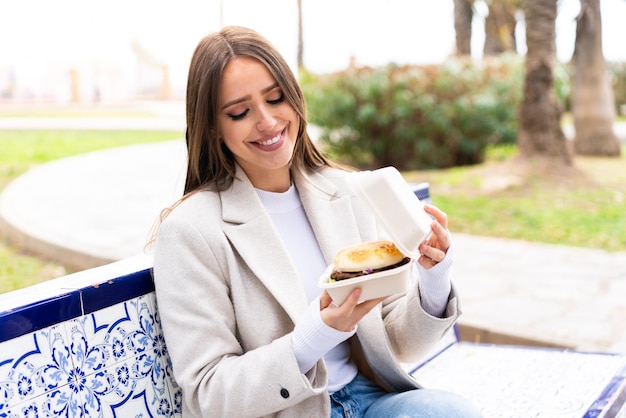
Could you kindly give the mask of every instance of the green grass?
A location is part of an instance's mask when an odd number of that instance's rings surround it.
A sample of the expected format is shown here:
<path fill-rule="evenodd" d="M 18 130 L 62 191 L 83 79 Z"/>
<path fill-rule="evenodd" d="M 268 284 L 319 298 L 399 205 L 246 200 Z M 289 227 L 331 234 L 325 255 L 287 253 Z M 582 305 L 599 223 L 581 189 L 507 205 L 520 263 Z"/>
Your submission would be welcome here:
<path fill-rule="evenodd" d="M 626 158 L 605 158 L 575 157 L 574 169 L 559 173 L 553 168 L 537 168 L 530 165 L 523 169 L 513 163 L 512 155 L 516 147 L 505 149 L 490 150 L 488 162 L 477 167 L 465 167 L 439 171 L 405 173 L 410 181 L 428 181 L 431 185 L 431 196 L 434 204 L 448 213 L 451 231 L 470 234 L 601 249 L 609 251 L 626 251 Z"/>
<path fill-rule="evenodd" d="M 0 293 L 2 293 L 32 285 L 70 273 L 64 267 L 56 263 L 43 260 L 30 256 L 18 253 L 14 249 L 0 242 Z"/>
<path fill-rule="evenodd" d="M 94 109 L 92 110 L 77 109 L 67 110 L 59 110 L 43 109 L 45 110 L 35 111 L 30 110 L 26 111 L 4 111 L 0 114 L 0 118 L 36 118 L 40 117 L 51 118 L 82 118 L 86 117 L 95 118 L 118 118 L 141 117 L 155 117 L 153 113 L 145 111 L 130 111 L 126 110 L 122 111 Z"/>
<path fill-rule="evenodd" d="M 0 189 L 5 187 L 8 182 L 34 166 L 58 159 L 103 149 L 133 144 L 148 143 L 182 137 L 183 133 L 154 131 L 81 131 L 77 130 L 57 131 L 0 131 L 0 185 Z"/>
<path fill-rule="evenodd" d="M 614 200 L 610 192 L 600 191 L 549 193 L 536 189 L 530 191 L 522 200 L 513 193 L 495 199 L 489 196 L 468 197 L 464 196 L 435 196 L 433 202 L 448 213 L 451 220 L 450 228 L 455 231 L 469 234 L 494 236 L 558 244 L 597 248 L 613 251 L 626 251 L 626 206 L 623 202 L 623 196 Z"/>
<path fill-rule="evenodd" d="M 0 131 L 0 193 L 8 183 L 34 166 L 62 158 L 102 149 L 134 144 L 148 143 L 179 138 L 183 136 L 174 132 L 134 131 Z M 4 243 L 0 241 L 0 293 L 31 285 L 63 275 L 69 272 L 64 266 L 24 254 L 20 254 Z"/>

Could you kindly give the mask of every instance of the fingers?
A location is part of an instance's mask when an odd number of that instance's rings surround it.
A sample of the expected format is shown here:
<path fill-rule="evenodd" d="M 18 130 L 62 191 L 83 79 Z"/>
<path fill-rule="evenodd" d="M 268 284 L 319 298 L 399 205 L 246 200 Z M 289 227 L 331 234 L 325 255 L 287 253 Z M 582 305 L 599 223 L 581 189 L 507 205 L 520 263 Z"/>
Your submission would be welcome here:
<path fill-rule="evenodd" d="M 386 297 L 372 299 L 362 302 L 355 307 L 355 311 L 356 310 L 360 312 L 362 318 L 366 314 L 377 305 L 386 299 Z"/>
<path fill-rule="evenodd" d="M 324 290 L 320 297 L 320 310 L 322 310 L 330 306 L 332 302 L 332 298 L 331 297 L 326 290 Z"/>
<path fill-rule="evenodd" d="M 385 299 L 386 297 L 369 300 L 359 303 L 359 299 L 361 295 L 361 289 L 355 289 L 340 306 L 332 302 L 327 305 L 327 309 L 322 308 L 322 318 L 326 324 L 338 330 L 346 332 L 353 330 L 362 317 L 366 315 L 369 311 Z M 325 300 L 326 292 L 320 297 L 320 301 Z M 321 306 L 325 303 L 321 301 Z"/>
<path fill-rule="evenodd" d="M 434 221 L 431 227 L 432 227 L 433 232 L 429 238 L 419 245 L 420 256 L 417 262 L 425 268 L 430 268 L 442 261 L 445 257 L 450 246 L 450 241 L 451 243 L 449 232 L 436 222 Z"/>
<path fill-rule="evenodd" d="M 445 258 L 446 253 L 436 248 L 431 246 L 426 243 L 422 243 L 419 250 L 421 254 L 417 262 L 425 268 L 432 268 L 440 262 Z"/>
<path fill-rule="evenodd" d="M 428 204 L 424 204 L 424 211 L 429 214 L 433 216 L 438 223 L 445 229 L 449 228 L 448 227 L 448 219 L 447 214 L 436 207 L 432 205 Z"/>
<path fill-rule="evenodd" d="M 340 305 L 335 304 L 331 302 L 331 306 L 333 306 L 344 311 L 345 314 L 350 314 L 356 313 L 362 317 L 379 303 L 383 301 L 387 297 L 378 298 L 374 299 L 370 299 L 359 303 L 359 299 L 361 295 L 361 289 L 355 289 L 346 300 Z"/>
<path fill-rule="evenodd" d="M 424 210 L 435 218 L 431 224 L 432 233 L 429 238 L 422 243 L 419 248 L 420 256 L 418 260 L 419 264 L 426 268 L 430 268 L 436 265 L 444 259 L 451 242 L 449 231 L 447 230 L 448 220 L 446 213 L 431 205 L 425 205 Z"/>
<path fill-rule="evenodd" d="M 425 257 L 431 260 L 435 263 L 441 262 L 445 257 L 446 253 L 439 249 L 429 245 L 428 243 L 422 243 L 420 246 L 420 252 L 422 257 Z"/>
<path fill-rule="evenodd" d="M 425 244 L 435 248 L 439 249 L 445 253 L 450 245 L 450 238 L 449 231 L 445 228 L 437 221 L 433 221 L 431 224 L 432 235 L 425 242 Z"/>

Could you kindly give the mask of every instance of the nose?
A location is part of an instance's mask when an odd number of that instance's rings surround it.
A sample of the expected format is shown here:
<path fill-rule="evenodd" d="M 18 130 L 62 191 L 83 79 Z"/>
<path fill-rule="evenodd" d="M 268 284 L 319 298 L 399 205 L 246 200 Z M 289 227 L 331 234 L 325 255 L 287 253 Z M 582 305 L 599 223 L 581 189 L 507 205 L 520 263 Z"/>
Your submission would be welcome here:
<path fill-rule="evenodd" d="M 272 114 L 269 108 L 264 106 L 259 107 L 258 115 L 257 128 L 260 131 L 264 131 L 271 130 L 276 125 L 276 120 Z"/>

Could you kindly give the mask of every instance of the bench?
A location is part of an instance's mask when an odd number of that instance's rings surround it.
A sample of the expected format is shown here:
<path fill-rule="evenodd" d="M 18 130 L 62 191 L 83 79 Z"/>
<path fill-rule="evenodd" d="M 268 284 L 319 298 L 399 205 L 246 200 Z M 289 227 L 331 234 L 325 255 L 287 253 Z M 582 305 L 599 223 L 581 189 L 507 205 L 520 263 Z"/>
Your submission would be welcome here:
<path fill-rule="evenodd" d="M 32 417 L 55 416 L 78 417 L 121 417 L 156 416 L 173 417 L 181 415 L 181 391 L 172 377 L 172 370 L 159 322 L 151 272 L 151 258 L 147 256 L 129 259 L 77 273 L 26 288 L 0 295 L 0 417 Z"/>
<path fill-rule="evenodd" d="M 155 299 L 150 256 L 141 256 L 80 272 L 16 291 L 0 295 L 0 417 L 26 416 L 111 417 L 161 416 L 176 417 L 181 416 L 181 392 L 173 378 L 171 365 L 161 330 Z M 582 352 L 553 348 L 520 346 L 460 341 L 456 330 L 450 333 L 423 363 L 406 365 L 407 370 L 423 385 L 455 391 L 473 400 L 483 411 L 486 417 L 616 417 L 624 404 L 626 396 L 626 356 Z"/>
<path fill-rule="evenodd" d="M 182 397 L 180 389 L 173 378 L 171 364 L 161 330 L 151 271 L 152 257 L 145 255 L 119 261 L 0 295 L 0 417 L 45 416 L 85 417 L 180 417 Z M 455 327 L 423 362 L 404 366 L 424 387 L 447 389 L 461 394 L 476 402 L 486 418 L 537 417 L 605 418 L 626 416 L 626 356 L 604 353 L 589 353 L 560 348 L 470 342 L 459 339 L 459 329 Z M 422 190 L 420 198 L 429 198 Z"/>

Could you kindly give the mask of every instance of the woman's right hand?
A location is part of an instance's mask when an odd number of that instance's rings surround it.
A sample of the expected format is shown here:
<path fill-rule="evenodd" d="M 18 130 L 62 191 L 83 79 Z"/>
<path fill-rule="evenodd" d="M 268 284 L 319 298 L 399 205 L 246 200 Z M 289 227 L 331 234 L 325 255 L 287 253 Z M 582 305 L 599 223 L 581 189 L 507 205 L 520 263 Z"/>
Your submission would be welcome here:
<path fill-rule="evenodd" d="M 383 301 L 386 297 L 374 299 L 358 303 L 361 293 L 361 289 L 357 289 L 353 290 L 346 300 L 340 305 L 334 304 L 328 292 L 324 291 L 320 298 L 320 312 L 323 322 L 327 325 L 339 331 L 346 332 L 352 331 L 360 320 L 372 309 L 378 304 Z"/>

